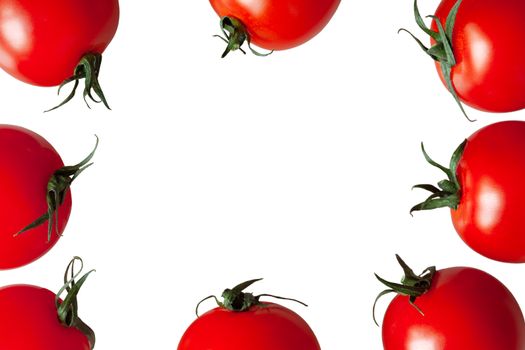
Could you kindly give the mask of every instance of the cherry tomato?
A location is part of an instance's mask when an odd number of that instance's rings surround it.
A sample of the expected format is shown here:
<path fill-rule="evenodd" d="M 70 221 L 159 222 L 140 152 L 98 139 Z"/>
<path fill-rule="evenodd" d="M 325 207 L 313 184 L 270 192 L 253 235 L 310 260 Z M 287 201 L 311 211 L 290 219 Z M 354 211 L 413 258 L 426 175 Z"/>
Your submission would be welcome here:
<path fill-rule="evenodd" d="M 461 350 L 465 349 L 488 350 L 500 349 L 511 350 L 523 350 L 525 346 L 525 323 L 522 312 L 516 300 L 508 289 L 498 280 L 485 272 L 470 267 L 454 267 L 435 271 L 427 269 L 423 280 L 430 278 L 429 284 L 422 283 L 421 277 L 413 275 L 412 271 L 408 269 L 404 285 L 399 285 L 386 282 L 391 291 L 400 293 L 392 301 L 387 308 L 382 325 L 382 337 L 385 350 L 420 350 L 424 349 L 443 350 Z M 418 287 L 409 286 L 420 278 Z M 413 299 L 413 305 L 409 302 Z"/>
<path fill-rule="evenodd" d="M 456 63 L 451 70 L 451 79 L 455 90 L 462 101 L 472 107 L 489 112 L 507 112 L 519 110 L 525 108 L 525 78 L 525 46 L 516 44 L 515 38 L 525 36 L 525 2 L 521 0 L 462 0 L 457 13 L 452 36 L 452 46 Z M 445 26 L 447 16 L 457 0 L 443 0 L 438 7 L 435 14 Z M 443 82 L 443 75 L 438 63 L 435 64 Z M 437 26 L 434 21 L 432 28 L 437 31 Z"/>
<path fill-rule="evenodd" d="M 417 7 L 417 0 L 415 0 L 414 9 L 416 21 L 421 29 L 430 36 L 431 47 L 427 48 L 419 40 L 418 42 L 425 52 L 435 60 L 438 73 L 445 86 L 453 94 L 465 115 L 461 102 L 483 111 L 496 112 L 510 112 L 525 108 L 525 95 L 520 92 L 525 90 L 525 47 L 516 44 L 515 38 L 525 36 L 525 2 L 518 0 L 442 0 L 437 9 L 430 28 L 426 27 Z"/>
<path fill-rule="evenodd" d="M 76 284 L 70 280 L 68 284 L 70 301 L 64 302 L 59 299 L 55 293 L 40 287 L 29 285 L 13 285 L 0 288 L 0 307 L 2 311 L 0 315 L 0 349 L 13 350 L 92 350 L 94 343 L 94 332 L 79 319 L 76 314 L 76 296 L 88 273 Z M 66 315 L 71 320 L 66 320 Z M 64 316 L 59 315 L 64 312 Z"/>
<path fill-rule="evenodd" d="M 183 350 L 196 350 L 200 349 L 219 350 L 243 350 L 247 349 L 256 350 L 279 350 L 300 349 L 309 350 L 320 349 L 314 334 L 304 320 L 294 312 L 282 306 L 271 303 L 262 303 L 261 305 L 253 306 L 248 311 L 239 313 L 220 308 L 211 310 L 199 317 L 187 330 L 181 340 L 178 349 Z"/>
<path fill-rule="evenodd" d="M 525 188 L 523 181 L 525 174 L 525 122 L 519 121 L 508 121 L 490 125 L 480 130 L 469 137 L 457 169 L 458 179 L 463 189 L 457 210 L 451 211 L 454 226 L 464 241 L 475 250 L 481 254 L 497 260 L 511 262 L 525 262 L 525 221 L 523 221 Z"/>
<path fill-rule="evenodd" d="M 426 201 L 413 208 L 412 210 L 431 209 L 437 206 L 450 206 L 453 225 L 461 237 L 472 249 L 485 256 L 498 261 L 520 263 L 525 262 L 525 222 L 522 217 L 525 212 L 525 184 L 523 180 L 525 176 L 525 121 L 505 121 L 486 126 L 469 137 L 455 153 L 451 162 L 450 174 L 455 176 L 448 179 L 452 183 L 457 182 L 457 188 L 435 188 L 433 192 L 441 194 L 435 199 Z"/>
<path fill-rule="evenodd" d="M 269 50 L 283 50 L 295 47 L 311 39 L 325 27 L 335 12 L 341 0 L 319 0 L 315 1 L 291 0 L 209 0 L 212 6 L 217 14 L 222 18 L 229 18 L 228 22 L 222 24 L 233 25 L 237 19 L 242 27 L 241 31 L 246 32 L 248 42 Z M 241 45 L 244 39 L 235 44 Z M 231 47 L 232 51 L 239 47 Z"/>
<path fill-rule="evenodd" d="M 34 261 L 53 247 L 64 230 L 71 211 L 71 194 L 69 188 L 70 180 L 69 173 L 56 174 L 65 166 L 56 150 L 41 136 L 29 130 L 20 127 L 8 125 L 0 125 L 0 194 L 0 242 L 0 269 L 7 269 L 19 267 Z M 58 181 L 58 186 L 48 187 L 51 179 Z M 74 172 L 81 171 L 82 165 L 73 167 Z M 54 188 L 57 192 L 48 192 Z"/>
<path fill-rule="evenodd" d="M 35 1 L 31 0 L 0 0 L 0 67 L 16 78 L 25 82 L 40 86 L 56 86 L 73 76 L 78 80 L 86 75 L 86 67 L 81 66 L 75 75 L 75 69 L 87 54 L 100 55 L 106 48 L 115 34 L 118 25 L 119 13 L 118 0 L 94 0 L 88 1 L 64 0 Z M 101 65 L 98 58 L 92 67 L 95 71 L 92 78 L 96 80 Z M 98 82 L 93 82 L 92 87 L 96 89 Z"/>
<path fill-rule="evenodd" d="M 320 350 L 319 344 L 314 334 L 306 322 L 297 314 L 289 309 L 275 303 L 260 302 L 258 298 L 265 295 L 255 296 L 250 293 L 242 293 L 243 288 L 258 280 L 251 280 L 232 289 L 227 289 L 223 294 L 224 302 L 218 302 L 220 306 L 207 312 L 196 319 L 185 332 L 178 346 L 178 350 L 267 350 L 288 350 L 292 349 L 311 350 Z"/>

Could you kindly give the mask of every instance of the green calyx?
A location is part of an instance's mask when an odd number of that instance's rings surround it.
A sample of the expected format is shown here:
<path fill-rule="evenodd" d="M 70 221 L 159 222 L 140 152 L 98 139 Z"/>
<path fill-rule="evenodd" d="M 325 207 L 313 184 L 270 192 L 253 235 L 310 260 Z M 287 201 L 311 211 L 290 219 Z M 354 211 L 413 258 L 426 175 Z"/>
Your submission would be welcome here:
<path fill-rule="evenodd" d="M 98 80 L 98 77 L 102 61 L 102 55 L 99 53 L 88 53 L 82 57 L 75 69 L 73 75 L 61 83 L 58 90 L 58 95 L 63 87 L 71 82 L 75 82 L 73 88 L 69 95 L 58 105 L 44 112 L 48 112 L 54 110 L 64 105 L 72 99 L 75 95 L 76 90 L 79 84 L 79 79 L 84 79 L 85 83 L 83 94 L 84 100 L 88 108 L 92 108 L 89 105 L 86 97 L 89 97 L 93 102 L 98 103 L 102 102 L 108 109 L 111 109 L 108 104 Z M 100 100 L 98 100 L 93 97 L 93 92 L 97 95 Z"/>
<path fill-rule="evenodd" d="M 262 53 L 258 52 L 252 48 L 251 43 L 250 37 L 243 23 L 239 20 L 233 17 L 227 16 L 221 18 L 220 25 L 222 31 L 224 35 L 224 37 L 220 35 L 214 35 L 214 37 L 217 37 L 227 43 L 227 46 L 221 57 L 224 58 L 231 51 L 240 50 L 243 54 L 247 53 L 241 48 L 246 40 L 248 47 L 253 54 L 257 56 L 267 56 L 274 52 L 273 50 L 268 53 Z"/>
<path fill-rule="evenodd" d="M 262 280 L 262 278 L 247 281 L 240 284 L 231 289 L 225 289 L 222 294 L 223 302 L 219 301 L 215 295 L 211 295 L 205 298 L 198 303 L 195 310 L 197 317 L 199 317 L 198 308 L 205 301 L 212 298 L 216 301 L 217 305 L 228 310 L 235 312 L 243 312 L 249 310 L 252 306 L 261 305 L 260 298 L 264 296 L 272 297 L 277 299 L 293 301 L 299 303 L 304 306 L 308 306 L 306 304 L 296 299 L 286 298 L 269 294 L 263 294 L 255 296 L 251 293 L 242 292 L 247 288 L 256 282 Z"/>
<path fill-rule="evenodd" d="M 438 31 L 436 32 L 426 26 L 419 12 L 417 4 L 417 0 L 414 0 L 414 14 L 417 25 L 428 35 L 437 42 L 430 48 L 426 47 L 422 42 L 409 31 L 403 28 L 399 29 L 398 33 L 402 31 L 409 33 L 425 53 L 440 64 L 441 71 L 445 81 L 447 88 L 454 98 L 461 110 L 464 116 L 470 121 L 475 121 L 468 117 L 459 98 L 452 83 L 451 76 L 452 67 L 456 65 L 456 60 L 453 52 L 452 41 L 452 36 L 457 13 L 462 0 L 458 0 L 450 11 L 447 17 L 445 27 L 436 16 L 431 15 L 426 17 L 433 19 L 436 23 Z"/>
<path fill-rule="evenodd" d="M 96 270 L 91 270 L 86 273 L 77 281 L 76 280 L 80 275 L 83 269 L 83 260 L 79 257 L 74 257 L 67 266 L 64 276 L 64 284 L 55 297 L 55 302 L 58 318 L 61 324 L 67 327 L 74 327 L 81 331 L 87 338 L 90 345 L 90 349 L 94 348 L 96 339 L 93 330 L 78 317 L 78 307 L 77 296 L 82 286 L 90 274 Z M 75 273 L 75 264 L 76 260 L 80 263 L 80 267 L 79 271 Z M 65 292 L 67 293 L 63 301 L 60 300 L 60 295 Z"/>
<path fill-rule="evenodd" d="M 89 163 L 94 155 L 97 148 L 99 140 L 95 134 L 96 142 L 94 149 L 92 151 L 84 160 L 77 164 L 72 166 L 65 166 L 54 172 L 47 185 L 47 191 L 46 200 L 48 208 L 47 212 L 25 227 L 13 236 L 17 236 L 23 233 L 41 225 L 48 220 L 48 234 L 47 239 L 49 243 L 54 225 L 57 235 L 59 235 L 58 222 L 58 209 L 64 202 L 66 194 L 72 183 L 83 171 L 94 163 Z"/>
<path fill-rule="evenodd" d="M 419 188 L 431 192 L 430 196 L 424 201 L 412 207 L 410 211 L 411 215 L 415 211 L 427 210 L 444 207 L 448 207 L 455 210 L 459 206 L 461 191 L 461 187 L 456 174 L 458 164 L 463 154 L 467 141 L 468 140 L 464 140 L 453 153 L 450 162 L 450 168 L 445 167 L 432 160 L 428 155 L 425 150 L 423 143 L 421 145 L 422 151 L 427 162 L 433 166 L 438 168 L 444 172 L 447 176 L 447 178 L 438 182 L 438 187 L 430 184 L 419 184 L 412 187 L 414 188 Z"/>
<path fill-rule="evenodd" d="M 432 284 L 432 281 L 436 271 L 434 266 L 426 268 L 420 275 L 416 275 L 410 267 L 396 254 L 396 259 L 401 266 L 404 272 L 404 276 L 402 279 L 400 284 L 387 281 L 375 274 L 376 278 L 383 284 L 389 288 L 378 294 L 373 305 L 373 319 L 376 325 L 378 325 L 375 315 L 376 304 L 381 297 L 387 294 L 392 293 L 409 297 L 409 302 L 421 315 L 425 315 L 420 308 L 415 304 L 416 298 L 417 298 L 428 292 Z"/>

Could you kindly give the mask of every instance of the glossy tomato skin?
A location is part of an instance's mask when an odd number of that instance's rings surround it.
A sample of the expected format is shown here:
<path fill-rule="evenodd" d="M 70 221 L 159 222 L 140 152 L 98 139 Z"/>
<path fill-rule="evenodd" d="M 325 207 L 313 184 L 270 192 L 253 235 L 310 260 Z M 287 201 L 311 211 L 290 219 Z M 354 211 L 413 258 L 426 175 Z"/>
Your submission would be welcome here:
<path fill-rule="evenodd" d="M 178 350 L 270 350 L 289 350 L 293 349 L 310 350 L 320 350 L 319 344 L 314 334 L 306 322 L 294 312 L 282 306 L 272 303 L 264 303 L 252 307 L 246 312 L 235 312 L 220 308 L 216 308 L 207 312 L 194 321 L 186 331 L 179 343 Z"/>
<path fill-rule="evenodd" d="M 49 0 L 45 1 L 23 0 L 0 0 L 0 59 L 0 67 L 16 78 L 25 82 L 40 86 L 57 86 L 72 75 L 77 64 L 86 53 L 102 53 L 111 41 L 116 31 L 119 17 L 119 9 L 118 0 L 93 0 L 89 1 L 69 0 Z"/>
<path fill-rule="evenodd" d="M 455 267 L 437 271 L 429 291 L 416 299 L 415 304 L 424 312 L 423 316 L 410 304 L 407 296 L 396 296 L 388 307 L 384 317 L 382 328 L 384 350 L 420 350 L 424 349 L 441 350 L 463 350 L 467 349 L 486 350 L 504 349 L 509 350 L 525 350 L 525 322 L 517 301 L 506 287 L 491 275 L 476 269 L 464 267 Z"/>
<path fill-rule="evenodd" d="M 7 269 L 19 267 L 34 261 L 52 248 L 60 237 L 53 228 L 50 241 L 48 242 L 47 222 L 39 226 L 14 237 L 16 233 L 35 220 L 47 211 L 46 192 L 48 181 L 55 171 L 64 166 L 60 157 L 53 147 L 43 138 L 34 132 L 20 127 L 8 125 L 0 125 L 0 194 L 0 242 L 0 269 Z M 68 220 L 71 209 L 71 195 L 68 189 L 63 203 L 58 210 L 58 232 L 62 233 Z"/>
<path fill-rule="evenodd" d="M 450 210 L 454 227 L 464 241 L 477 252 L 492 259 L 505 262 L 525 263 L 525 182 L 525 122 L 519 121 L 505 121 L 486 126 L 469 137 L 456 172 L 461 189 L 460 203 L 457 210 Z"/>
<path fill-rule="evenodd" d="M 55 294 L 46 289 L 28 285 L 13 285 L 0 288 L 0 333 L 0 349 L 17 350 L 90 350 L 89 342 L 86 336 L 75 328 L 63 326 L 58 319 L 55 304 Z"/>
<path fill-rule="evenodd" d="M 211 5 L 220 17 L 228 16 L 237 18 L 245 25 L 252 42 L 258 46 L 270 50 L 283 50 L 295 47 L 311 39 L 323 29 L 332 17 L 338 7 L 340 0 L 263 0 L 210 0 Z"/>
<path fill-rule="evenodd" d="M 519 44 L 516 40 L 525 36 L 525 1 L 519 0 L 463 0 L 458 10 L 452 38 L 452 45 L 457 64 L 452 69 L 451 76 L 453 85 L 458 95 L 463 102 L 477 109 L 492 112 L 507 112 L 519 110 L 525 108 L 525 46 Z M 442 0 L 435 13 L 442 23 L 446 23 L 446 18 L 450 10 L 457 0 Z M 441 70 L 437 62 L 438 72 L 443 82 Z M 437 26 L 433 22 L 432 28 L 437 31 Z"/>

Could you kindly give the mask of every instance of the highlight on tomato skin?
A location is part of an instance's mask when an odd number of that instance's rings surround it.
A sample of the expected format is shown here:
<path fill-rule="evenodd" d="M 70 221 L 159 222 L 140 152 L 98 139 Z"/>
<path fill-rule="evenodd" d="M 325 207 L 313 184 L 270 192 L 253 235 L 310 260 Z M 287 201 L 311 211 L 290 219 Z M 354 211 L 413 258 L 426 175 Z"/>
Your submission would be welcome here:
<path fill-rule="evenodd" d="M 94 151 L 82 162 L 74 166 L 65 167 L 61 157 L 51 144 L 42 137 L 34 132 L 18 126 L 0 124 L 0 193 L 0 223 L 0 270 L 17 268 L 33 262 L 51 249 L 57 242 L 63 233 L 70 215 L 72 202 L 70 187 L 72 180 L 88 166 Z"/>
<path fill-rule="evenodd" d="M 525 222 L 522 217 L 525 210 L 525 182 L 525 121 L 503 121 L 483 127 L 466 139 L 454 153 L 450 162 L 450 168 L 441 167 L 447 174 L 447 179 L 440 181 L 437 186 L 426 184 L 414 186 L 432 192 L 427 199 L 413 207 L 411 211 L 432 209 L 442 207 L 449 207 L 454 228 L 466 244 L 481 255 L 494 260 L 511 263 L 525 263 Z M 438 165 L 424 152 L 429 160 Z"/>
<path fill-rule="evenodd" d="M 521 45 L 516 45 L 515 38 L 525 36 L 525 2 L 518 0 L 495 1 L 491 0 L 462 0 L 456 19 L 452 39 L 452 45 L 455 49 L 456 66 L 452 68 L 451 75 L 452 82 L 461 100 L 469 106 L 483 111 L 500 113 L 516 111 L 525 108 L 525 96 L 521 93 L 525 88 L 525 48 Z M 435 14 L 444 24 L 447 15 L 454 4 L 454 0 L 443 0 L 438 7 Z M 434 20 L 432 28 L 437 28 Z"/>
<path fill-rule="evenodd" d="M 419 277 L 404 264 L 405 277 L 402 284 L 388 282 L 375 275 L 389 288 L 379 295 L 391 292 L 397 294 L 388 306 L 381 325 L 384 350 L 457 349 L 495 350 L 493 349 L 520 350 L 525 349 L 525 321 L 518 303 L 510 291 L 498 279 L 483 271 L 468 267 L 455 267 L 435 270 L 431 275 L 430 284 L 416 285 L 412 284 Z"/>
<path fill-rule="evenodd" d="M 320 350 L 320 346 L 315 335 L 306 322 L 295 312 L 285 307 L 275 303 L 260 301 L 260 297 L 273 297 L 279 299 L 295 301 L 304 304 L 294 299 L 278 297 L 270 294 L 263 294 L 255 296 L 251 293 L 242 292 L 247 287 L 260 279 L 244 282 L 231 289 L 227 289 L 222 293 L 223 301 L 219 301 L 214 295 L 203 300 L 214 298 L 219 306 L 199 316 L 186 330 L 179 343 L 178 350 L 200 350 L 204 349 L 211 350 L 288 350 L 292 349 L 311 350 Z M 196 310 L 197 314 L 202 300 L 198 305 Z"/>
<path fill-rule="evenodd" d="M 525 2 L 518 0 L 495 1 L 491 0 L 442 0 L 436 10 L 430 26 L 426 25 L 415 0 L 414 5 L 414 14 L 419 27 L 430 37 L 430 47 L 426 47 L 422 42 L 418 42 L 425 52 L 434 59 L 437 71 L 442 82 L 456 100 L 465 116 L 469 118 L 462 107 L 461 102 L 482 111 L 500 113 L 516 111 L 525 108 L 525 95 L 521 92 L 525 90 L 525 46 L 516 44 L 516 39 L 525 36 Z"/>
<path fill-rule="evenodd" d="M 310 40 L 320 32 L 327 25 L 339 6 L 341 0 L 320 0 L 314 1 L 292 0 L 210 0 L 210 4 L 221 19 L 221 26 L 224 36 L 220 36 L 228 45 L 223 57 L 231 51 L 239 49 L 245 53 L 241 47 L 246 40 L 250 50 L 257 55 L 266 55 L 252 49 L 251 44 L 267 50 L 286 50 L 300 45 Z"/>
<path fill-rule="evenodd" d="M 74 86 L 73 90 L 65 100 L 58 107 L 72 99 L 79 80 L 86 78 L 85 96 L 95 102 L 102 102 L 109 108 L 108 104 L 98 81 L 102 55 L 116 33 L 119 20 L 119 0 L 94 0 L 88 1 L 66 0 L 38 1 L 30 0 L 0 0 L 0 20 L 2 27 L 0 34 L 0 67 L 18 80 L 34 85 L 46 87 L 67 84 Z M 100 100 L 93 98 L 95 93 Z"/>
<path fill-rule="evenodd" d="M 179 343 L 178 350 L 196 350 L 200 349 L 219 350 L 266 350 L 270 349 L 277 350 L 299 349 L 308 350 L 321 350 L 313 331 L 301 317 L 291 310 L 279 305 L 270 303 L 263 303 L 259 306 L 254 306 L 245 312 L 237 313 L 219 308 L 212 309 L 195 320 L 185 332 Z"/>

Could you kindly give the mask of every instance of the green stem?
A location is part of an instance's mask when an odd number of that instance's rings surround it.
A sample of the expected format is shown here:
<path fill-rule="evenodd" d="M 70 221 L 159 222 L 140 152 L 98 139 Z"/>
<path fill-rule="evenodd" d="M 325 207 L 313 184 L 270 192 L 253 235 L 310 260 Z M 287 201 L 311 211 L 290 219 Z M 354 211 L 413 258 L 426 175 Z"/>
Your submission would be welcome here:
<path fill-rule="evenodd" d="M 205 300 L 214 299 L 219 307 L 235 312 L 244 312 L 248 310 L 253 306 L 263 304 L 260 300 L 261 297 L 271 297 L 283 300 L 293 301 L 299 303 L 304 306 L 308 306 L 306 304 L 298 300 L 290 298 L 286 298 L 269 294 L 261 294 L 256 296 L 251 293 L 242 292 L 254 283 L 263 279 L 259 279 L 253 279 L 239 284 L 231 289 L 225 289 L 222 294 L 223 302 L 219 301 L 217 297 L 213 295 L 211 295 L 205 298 L 198 303 L 195 311 L 198 318 L 199 317 L 198 308 Z"/>
<path fill-rule="evenodd" d="M 374 302 L 372 311 L 373 313 L 373 319 L 376 325 L 378 325 L 375 315 L 375 310 L 378 300 L 383 296 L 390 293 L 396 293 L 396 294 L 409 297 L 409 303 L 422 315 L 424 315 L 422 310 L 415 304 L 416 299 L 427 292 L 431 287 L 434 276 L 436 272 L 436 268 L 434 266 L 426 268 L 421 274 L 416 275 L 410 267 L 402 260 L 400 256 L 396 254 L 396 258 L 404 272 L 404 276 L 402 279 L 400 284 L 387 281 L 376 274 L 375 275 L 378 280 L 389 288 L 379 293 Z"/>
<path fill-rule="evenodd" d="M 253 49 L 251 45 L 251 40 L 249 35 L 244 24 L 238 19 L 230 16 L 226 16 L 221 18 L 220 24 L 221 30 L 223 33 L 224 37 L 219 35 L 214 35 L 214 37 L 218 37 L 228 44 L 221 57 L 222 58 L 226 57 L 230 51 L 240 50 L 243 54 L 247 53 L 241 48 L 245 41 L 247 43 L 248 47 L 253 54 L 257 56 L 267 56 L 274 52 L 272 51 L 268 53 L 261 53 Z"/>
<path fill-rule="evenodd" d="M 83 56 L 78 64 L 75 68 L 73 75 L 61 83 L 58 89 L 58 94 L 60 94 L 62 87 L 72 82 L 75 82 L 73 88 L 69 95 L 58 105 L 50 109 L 45 111 L 46 112 L 52 111 L 64 105 L 71 100 L 75 96 L 76 90 L 79 84 L 79 80 L 84 79 L 85 85 L 83 95 L 84 100 L 88 108 L 90 107 L 86 97 L 89 97 L 93 102 L 98 103 L 102 102 L 107 109 L 111 109 L 108 104 L 102 89 L 98 80 L 102 59 L 102 55 L 99 53 L 88 53 Z M 97 95 L 100 100 L 95 99 L 93 96 L 93 92 Z"/>
<path fill-rule="evenodd" d="M 90 274 L 96 270 L 91 270 L 86 273 L 77 281 L 76 280 L 80 275 L 83 269 L 83 260 L 79 257 L 74 257 L 67 266 L 64 276 L 64 284 L 56 295 L 55 302 L 58 318 L 61 324 L 67 327 L 74 327 L 83 333 L 87 338 L 91 349 L 94 348 L 96 339 L 93 330 L 78 317 L 78 305 L 77 296 L 82 286 Z M 78 272 L 75 272 L 75 262 L 77 261 L 81 264 Z M 60 300 L 60 295 L 65 292 L 67 293 L 63 301 Z"/>
<path fill-rule="evenodd" d="M 430 184 L 419 184 L 412 187 L 422 189 L 432 192 L 425 201 L 417 204 L 410 209 L 410 215 L 415 211 L 435 209 L 443 207 L 447 207 L 456 210 L 460 202 L 461 192 L 461 185 L 457 177 L 457 169 L 468 140 L 464 140 L 457 148 L 454 152 L 451 158 L 449 168 L 447 168 L 432 160 L 425 150 L 423 143 L 421 143 L 421 148 L 426 161 L 431 165 L 441 170 L 447 175 L 447 179 L 442 180 L 437 183 L 438 187 Z"/>
<path fill-rule="evenodd" d="M 469 118 L 453 85 L 451 75 L 452 69 L 456 64 L 456 59 L 454 55 L 452 44 L 452 36 L 458 10 L 461 4 L 462 0 L 458 0 L 451 9 L 446 19 L 445 28 L 438 17 L 434 16 L 427 16 L 435 21 L 438 31 L 434 31 L 426 26 L 420 14 L 417 4 L 417 0 L 414 0 L 414 14 L 415 20 L 418 26 L 423 32 L 431 37 L 436 42 L 433 46 L 429 48 L 425 46 L 422 42 L 409 31 L 403 28 L 399 29 L 398 33 L 402 31 L 407 32 L 415 40 L 422 50 L 434 60 L 439 62 L 442 75 L 445 81 L 446 88 L 451 94 L 455 100 L 464 116 L 470 121 L 476 121 Z"/>
<path fill-rule="evenodd" d="M 71 166 L 65 166 L 54 172 L 47 185 L 47 190 L 46 199 L 48 211 L 34 221 L 13 235 L 17 236 L 36 227 L 37 227 L 48 221 L 48 235 L 47 240 L 50 241 L 52 232 L 54 225 L 57 235 L 59 235 L 58 220 L 58 209 L 64 202 L 66 194 L 74 180 L 86 169 L 94 163 L 89 163 L 94 155 L 99 143 L 98 136 L 95 135 L 96 139 L 96 143 L 94 148 L 88 156 L 78 164 Z"/>

